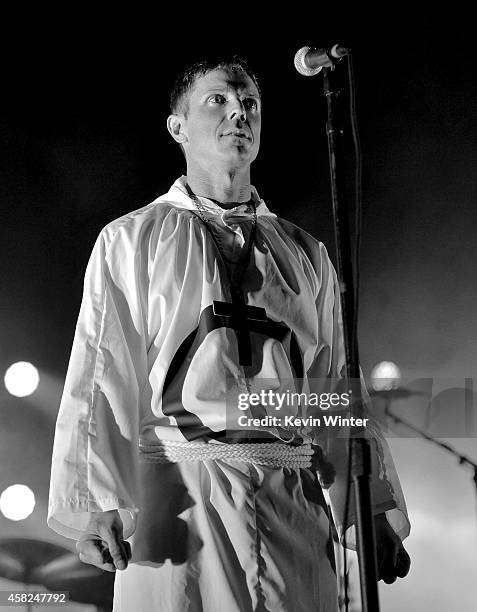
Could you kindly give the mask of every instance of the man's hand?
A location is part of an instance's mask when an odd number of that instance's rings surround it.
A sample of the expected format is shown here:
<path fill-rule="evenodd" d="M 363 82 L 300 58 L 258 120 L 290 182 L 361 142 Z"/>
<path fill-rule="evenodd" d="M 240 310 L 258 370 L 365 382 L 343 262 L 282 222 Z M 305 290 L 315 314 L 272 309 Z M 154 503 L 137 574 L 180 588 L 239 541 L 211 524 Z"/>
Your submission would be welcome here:
<path fill-rule="evenodd" d="M 409 556 L 404 548 L 400 539 L 391 527 L 383 513 L 374 517 L 376 541 L 378 570 L 378 580 L 382 580 L 388 584 L 395 582 L 397 577 L 405 577 L 409 572 L 411 561 Z"/>
<path fill-rule="evenodd" d="M 76 545 L 76 549 L 79 554 L 79 558 L 82 562 L 94 565 L 103 570 L 113 572 L 117 569 L 122 570 L 126 569 L 128 562 L 131 558 L 131 548 L 129 543 L 123 540 L 123 526 L 122 521 L 117 510 L 98 512 L 91 513 L 91 518 L 83 534 L 79 539 Z"/>

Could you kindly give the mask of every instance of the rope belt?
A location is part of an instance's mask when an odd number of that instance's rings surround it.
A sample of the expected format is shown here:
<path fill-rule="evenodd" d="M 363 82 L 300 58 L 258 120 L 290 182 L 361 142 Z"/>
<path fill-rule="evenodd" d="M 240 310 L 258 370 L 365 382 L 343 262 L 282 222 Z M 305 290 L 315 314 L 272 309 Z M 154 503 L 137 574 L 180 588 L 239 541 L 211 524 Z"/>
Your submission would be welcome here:
<path fill-rule="evenodd" d="M 141 458 L 145 461 L 164 463 L 174 463 L 192 461 L 218 460 L 222 459 L 234 460 L 277 468 L 285 467 L 294 468 L 311 468 L 311 458 L 314 452 L 310 444 L 303 444 L 299 446 L 292 446 L 283 442 L 269 443 L 256 443 L 224 444 L 197 442 L 181 442 L 162 440 L 158 444 L 150 445 L 140 445 Z"/>

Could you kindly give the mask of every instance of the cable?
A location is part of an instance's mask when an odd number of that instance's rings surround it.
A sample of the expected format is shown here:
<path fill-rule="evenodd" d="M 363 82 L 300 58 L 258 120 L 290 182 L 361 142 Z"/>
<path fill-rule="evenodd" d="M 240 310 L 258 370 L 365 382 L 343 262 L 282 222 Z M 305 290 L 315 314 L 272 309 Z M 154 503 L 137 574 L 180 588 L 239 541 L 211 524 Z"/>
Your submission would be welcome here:
<path fill-rule="evenodd" d="M 348 50 L 348 77 L 350 100 L 351 131 L 353 139 L 355 154 L 355 226 L 354 277 L 354 300 L 355 304 L 353 326 L 353 333 L 356 337 L 358 329 L 359 290 L 360 272 L 360 265 L 359 267 L 362 229 L 362 156 L 361 147 L 357 123 L 356 98 L 354 72 L 351 50 Z"/>
<path fill-rule="evenodd" d="M 355 168 L 355 216 L 353 261 L 354 265 L 354 308 L 352 326 L 352 338 L 353 346 L 356 346 L 358 330 L 359 291 L 360 273 L 359 265 L 362 228 L 362 154 L 357 123 L 356 100 L 354 73 L 351 49 L 348 49 L 347 59 L 349 96 L 350 105 L 349 109 L 351 122 L 351 132 L 354 146 Z M 346 484 L 346 491 L 343 526 L 343 560 L 345 611 L 349 612 L 348 601 L 348 593 L 349 589 L 346 538 L 346 531 L 348 520 L 350 501 L 350 494 L 352 483 L 352 439 L 351 434 L 348 441 L 348 458 Z"/>

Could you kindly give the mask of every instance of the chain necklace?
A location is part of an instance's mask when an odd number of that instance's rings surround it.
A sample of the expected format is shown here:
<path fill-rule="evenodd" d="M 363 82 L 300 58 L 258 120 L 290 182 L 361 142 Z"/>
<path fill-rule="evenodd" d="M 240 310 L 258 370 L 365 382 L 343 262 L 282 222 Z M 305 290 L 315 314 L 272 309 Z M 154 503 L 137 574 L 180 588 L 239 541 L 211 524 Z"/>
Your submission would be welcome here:
<path fill-rule="evenodd" d="M 231 290 L 234 291 L 240 283 L 246 268 L 248 265 L 252 249 L 255 242 L 256 229 L 257 225 L 257 214 L 255 202 L 251 200 L 253 208 L 252 224 L 252 228 L 245 256 L 240 260 L 243 261 L 243 266 L 238 263 L 241 273 L 237 281 L 234 283 L 227 265 L 224 266 L 226 270 L 230 285 Z M 187 182 L 185 185 L 189 196 L 190 196 L 196 206 L 198 214 L 209 232 L 223 261 L 233 264 L 235 263 L 225 256 L 219 241 L 215 234 L 210 220 L 207 218 L 205 208 L 196 195 L 191 189 Z"/>
<path fill-rule="evenodd" d="M 187 183 L 185 184 L 188 194 L 191 198 L 196 206 L 198 212 L 201 219 L 207 228 L 217 248 L 222 259 L 226 262 L 233 263 L 225 256 L 219 243 L 214 233 L 214 231 L 209 219 L 207 218 L 205 208 L 196 195 Z M 247 250 L 244 259 L 245 263 L 244 268 L 247 264 L 250 256 L 252 246 L 254 245 L 257 222 L 257 214 L 255 202 L 251 200 L 253 208 L 252 229 Z M 228 268 L 226 267 L 231 287 L 232 287 L 236 284 L 232 282 Z"/>
<path fill-rule="evenodd" d="M 212 238 L 223 263 L 228 278 L 233 307 L 241 309 L 242 317 L 244 310 L 252 307 L 247 306 L 245 294 L 241 286 L 244 274 L 249 264 L 252 250 L 255 240 L 257 221 L 256 204 L 252 200 L 253 210 L 252 227 L 245 255 L 240 258 L 239 262 L 232 262 L 224 254 L 218 239 L 216 237 L 211 223 L 205 213 L 205 208 L 198 198 L 192 191 L 186 182 L 187 192 L 195 204 L 197 209 L 198 214 Z M 250 380 L 243 369 L 244 375 L 244 381 L 249 395 L 251 391 Z M 226 262 L 237 265 L 236 271 L 231 272 Z M 227 306 L 226 303 L 214 301 L 214 308 L 217 306 Z M 251 361 L 245 364 L 240 359 L 240 363 L 244 368 L 244 365 L 251 365 Z M 265 317 L 265 309 L 258 309 L 263 311 Z M 252 355 L 249 355 L 250 360 Z"/>

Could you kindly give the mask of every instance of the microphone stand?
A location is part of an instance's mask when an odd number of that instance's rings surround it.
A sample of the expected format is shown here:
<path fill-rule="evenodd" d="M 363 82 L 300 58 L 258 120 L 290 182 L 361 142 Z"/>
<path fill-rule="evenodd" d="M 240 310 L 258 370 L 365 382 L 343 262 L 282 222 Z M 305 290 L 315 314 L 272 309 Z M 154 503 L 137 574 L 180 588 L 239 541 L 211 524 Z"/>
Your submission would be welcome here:
<path fill-rule="evenodd" d="M 327 132 L 333 213 L 337 254 L 337 265 L 342 307 L 347 378 L 352 392 L 355 416 L 359 418 L 363 416 L 358 347 L 355 320 L 355 300 L 353 268 L 348 209 L 345 196 L 344 163 L 342 151 L 342 136 L 343 132 L 336 119 L 336 99 L 338 92 L 334 89 L 331 77 L 332 68 L 323 67 L 324 80 L 323 84 L 327 107 Z M 371 448 L 363 427 L 356 427 L 350 442 L 351 464 L 351 473 L 355 496 L 357 521 L 356 528 L 362 607 L 363 612 L 379 612 L 376 550 L 370 481 L 372 473 L 371 458 Z"/>

